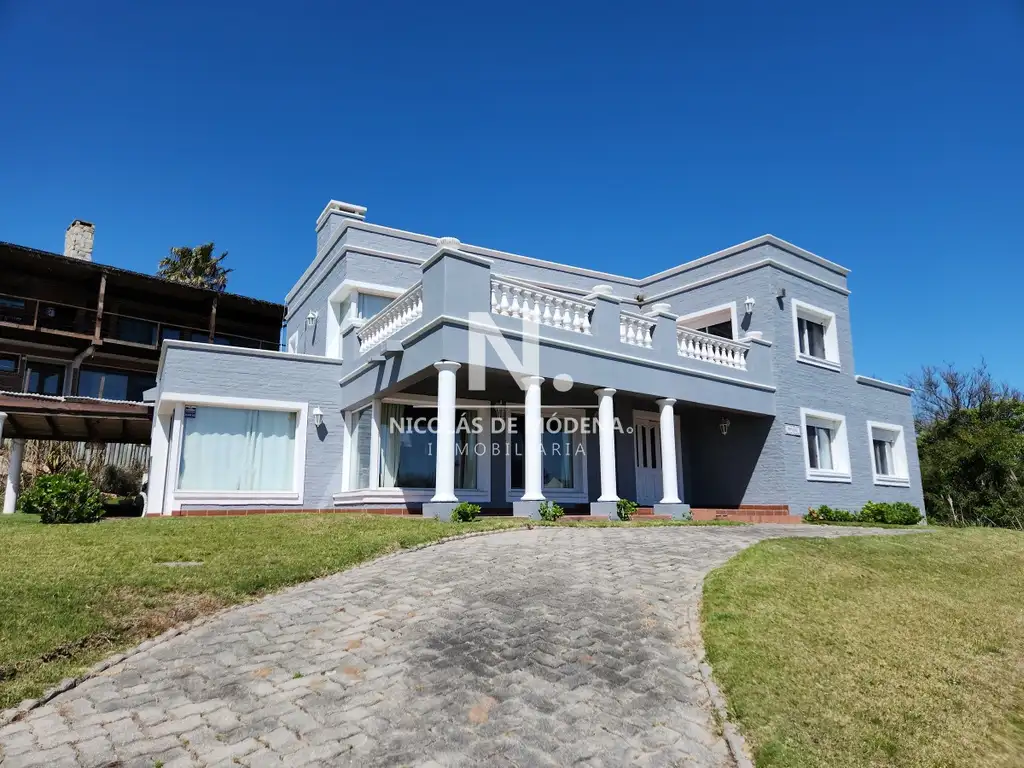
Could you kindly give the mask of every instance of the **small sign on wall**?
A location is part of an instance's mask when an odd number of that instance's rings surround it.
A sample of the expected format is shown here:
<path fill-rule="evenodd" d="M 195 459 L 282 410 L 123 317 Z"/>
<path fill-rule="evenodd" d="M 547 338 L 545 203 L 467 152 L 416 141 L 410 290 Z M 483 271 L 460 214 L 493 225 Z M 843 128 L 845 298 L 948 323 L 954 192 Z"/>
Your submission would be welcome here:
<path fill-rule="evenodd" d="M 785 424 L 785 434 L 791 436 L 795 436 L 799 437 L 802 433 L 800 425 L 796 424 Z"/>
<path fill-rule="evenodd" d="M 189 419 L 196 417 L 196 406 L 184 406 L 184 418 Z"/>

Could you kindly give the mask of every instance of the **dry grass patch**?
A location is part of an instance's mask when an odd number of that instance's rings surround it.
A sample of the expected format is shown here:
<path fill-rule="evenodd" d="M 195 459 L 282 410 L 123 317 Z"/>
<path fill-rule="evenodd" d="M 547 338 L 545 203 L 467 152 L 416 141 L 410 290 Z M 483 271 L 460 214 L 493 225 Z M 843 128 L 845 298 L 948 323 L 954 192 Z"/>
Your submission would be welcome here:
<path fill-rule="evenodd" d="M 704 639 L 716 679 L 727 695 L 731 715 L 740 723 L 761 767 L 860 766 L 1018 766 L 1024 763 L 1024 533 L 976 529 L 894 537 L 767 541 L 746 551 L 706 578 L 703 609 Z"/>

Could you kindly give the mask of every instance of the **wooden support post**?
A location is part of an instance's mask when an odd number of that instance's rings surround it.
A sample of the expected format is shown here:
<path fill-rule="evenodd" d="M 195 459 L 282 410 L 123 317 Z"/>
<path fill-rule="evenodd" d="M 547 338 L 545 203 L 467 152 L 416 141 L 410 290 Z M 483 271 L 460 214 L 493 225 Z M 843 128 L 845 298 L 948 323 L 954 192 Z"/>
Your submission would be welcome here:
<path fill-rule="evenodd" d="M 99 342 L 101 338 L 103 313 L 104 309 L 105 295 L 107 276 L 105 272 L 101 276 L 96 315 L 94 333 L 94 340 Z"/>
<path fill-rule="evenodd" d="M 216 319 L 218 303 L 218 297 L 216 294 L 213 299 L 211 310 L 209 328 L 209 335 L 208 339 L 210 344 L 214 343 L 216 330 Z"/>

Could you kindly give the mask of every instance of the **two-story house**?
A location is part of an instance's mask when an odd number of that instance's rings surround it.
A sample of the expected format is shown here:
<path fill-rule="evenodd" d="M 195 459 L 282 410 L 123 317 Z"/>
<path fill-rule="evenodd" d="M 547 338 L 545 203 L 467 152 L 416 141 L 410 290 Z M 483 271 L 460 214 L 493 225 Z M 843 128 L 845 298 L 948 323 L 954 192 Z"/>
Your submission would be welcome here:
<path fill-rule="evenodd" d="M 361 206 L 332 201 L 316 221 L 316 256 L 287 296 L 286 353 L 165 340 L 160 360 L 148 513 L 195 514 L 281 510 L 375 510 L 445 517 L 458 501 L 471 501 L 490 511 L 536 516 L 541 503 L 552 500 L 572 512 L 614 517 L 614 501 L 624 497 L 676 517 L 716 510 L 791 518 L 821 503 L 854 509 L 869 500 L 923 503 L 909 389 L 855 374 L 847 269 L 769 234 L 647 277 L 635 278 L 562 264 L 369 223 Z"/>
<path fill-rule="evenodd" d="M 0 466 L 0 477 L 6 474 L 3 511 L 14 512 L 25 440 L 63 441 L 96 444 L 148 444 L 152 433 L 152 406 L 143 395 L 155 386 L 161 343 L 170 339 L 279 351 L 285 308 L 278 304 L 186 285 L 93 261 L 94 225 L 77 219 L 66 229 L 64 254 L 0 241 L 0 437 L 9 440 L 10 473 Z"/>

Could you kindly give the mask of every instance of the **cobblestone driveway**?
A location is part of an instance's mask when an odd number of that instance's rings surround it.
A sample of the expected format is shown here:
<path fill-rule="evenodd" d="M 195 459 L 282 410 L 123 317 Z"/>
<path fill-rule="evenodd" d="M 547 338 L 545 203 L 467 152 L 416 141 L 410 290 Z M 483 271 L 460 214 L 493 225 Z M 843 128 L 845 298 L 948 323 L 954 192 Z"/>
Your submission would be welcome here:
<path fill-rule="evenodd" d="M 709 698 L 697 669 L 699 641 L 689 630 L 704 574 L 750 544 L 770 536 L 871 534 L 864 528 L 759 527 L 591 529 L 545 528 L 477 537 L 398 555 L 298 587 L 227 612 L 201 626 L 134 655 L 0 730 L 2 766 L 82 766 L 523 765 L 732 765 L 727 747 L 714 723 Z"/>

